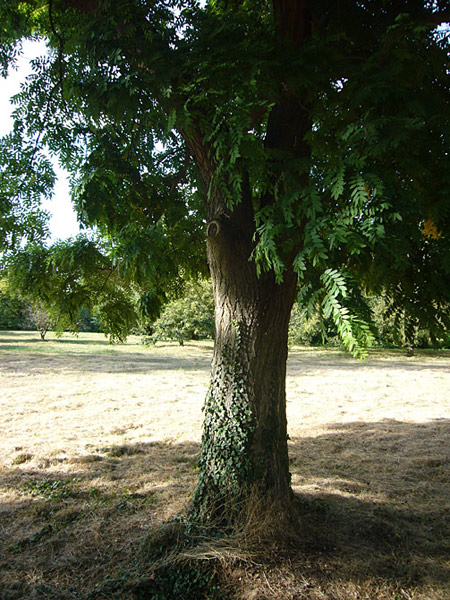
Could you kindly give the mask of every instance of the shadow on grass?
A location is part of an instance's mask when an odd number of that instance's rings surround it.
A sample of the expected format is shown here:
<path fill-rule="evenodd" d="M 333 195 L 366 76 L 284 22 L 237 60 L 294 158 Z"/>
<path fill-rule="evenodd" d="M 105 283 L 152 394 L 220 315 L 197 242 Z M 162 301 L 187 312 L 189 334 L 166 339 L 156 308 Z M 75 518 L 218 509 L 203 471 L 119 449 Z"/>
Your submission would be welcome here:
<path fill-rule="evenodd" d="M 294 487 L 299 497 L 301 543 L 279 558 L 270 557 L 270 564 L 262 564 L 262 573 L 283 564 L 284 575 L 289 571 L 289 589 L 285 588 L 286 598 L 342 598 L 330 590 L 332 586 L 359 585 L 364 590 L 365 581 L 378 581 L 380 594 L 357 597 L 383 598 L 383 584 L 399 591 L 396 598 L 410 598 L 416 589 L 443 590 L 450 580 L 449 562 L 450 550 L 449 510 L 450 486 L 449 474 L 450 420 L 443 419 L 420 424 L 389 421 L 370 423 L 330 424 L 327 431 L 318 437 L 295 439 L 289 444 Z M 197 443 L 173 444 L 159 443 L 96 447 L 90 455 L 76 457 L 59 470 L 57 462 L 47 469 L 16 468 L 0 473 L 0 487 L 21 492 L 20 496 L 0 505 L 0 525 L 5 543 L 0 558 L 2 600 L 25 598 L 82 599 L 101 598 L 131 599 L 139 581 L 152 581 L 151 557 L 142 554 L 147 539 L 157 532 L 162 523 L 188 502 L 195 482 L 194 466 L 200 449 Z M 320 588 L 322 596 L 307 595 L 305 581 L 311 590 Z M 275 589 L 278 581 L 271 579 L 271 588 Z"/>
<path fill-rule="evenodd" d="M 46 467 L 34 466 L 25 462 L 18 467 L 0 470 L 0 490 L 7 492 L 0 504 L 0 530 L 3 540 L 0 549 L 0 600 L 12 600 L 36 598 L 51 598 L 57 600 L 77 598 L 130 598 L 130 582 L 143 573 L 136 573 L 137 558 L 148 535 L 185 506 L 191 493 L 195 478 L 194 466 L 200 447 L 195 443 L 172 444 L 155 442 L 146 444 L 127 444 L 93 447 L 90 454 L 70 458 L 41 457 Z"/>
<path fill-rule="evenodd" d="M 182 351 L 174 357 L 165 352 L 163 345 L 159 356 L 157 351 L 148 354 L 128 352 L 121 350 L 107 349 L 103 352 L 78 353 L 65 350 L 60 353 L 51 350 L 45 353 L 45 342 L 42 352 L 23 351 L 23 346 L 0 346 L 0 350 L 12 351 L 4 356 L 0 366 L 0 372 L 13 372 L 19 369 L 21 373 L 35 372 L 38 370 L 42 373 L 58 371 L 59 372 L 70 371 L 80 373 L 149 373 L 155 370 L 183 370 L 187 371 L 202 370 L 209 372 L 212 358 L 211 348 L 203 347 L 201 354 L 195 346 L 195 357 L 190 354 L 183 356 Z M 426 359 L 411 363 L 407 357 L 394 360 L 375 359 L 362 362 L 347 356 L 338 357 L 312 353 L 308 354 L 293 354 L 288 361 L 288 376 L 307 376 L 326 375 L 327 371 L 334 371 L 339 369 L 340 373 L 359 371 L 377 371 L 394 374 L 396 370 L 420 373 L 422 371 L 441 373 L 450 377 L 450 355 L 448 363 L 441 357 L 438 363 Z M 190 347 L 184 346 L 188 353 Z M 68 341 L 68 347 L 74 343 Z"/>
<path fill-rule="evenodd" d="M 108 337 L 98 333 L 97 336 L 102 336 L 95 339 L 91 337 L 84 339 L 75 335 L 68 337 L 69 333 L 62 334 L 66 337 L 57 337 L 53 335 L 42 340 L 37 332 L 32 332 L 14 332 L 6 332 L 0 330 L 0 349 L 6 350 L 10 350 L 12 346 L 19 348 L 26 349 L 26 345 L 38 345 L 44 348 L 46 345 L 77 346 L 95 346 L 104 347 L 106 351 L 118 349 L 128 345 L 134 345 L 136 344 L 118 343 L 110 343 Z M 215 342 L 206 340 L 199 343 L 187 340 L 182 345 L 177 342 L 164 341 L 153 344 L 147 345 L 147 347 L 162 349 L 163 348 L 194 348 L 198 351 L 212 352 Z M 80 332 L 79 336 L 83 336 L 83 332 Z"/>
<path fill-rule="evenodd" d="M 46 344 L 77 345 L 91 345 L 111 347 L 106 338 L 103 340 L 83 340 L 75 337 L 70 339 L 56 338 L 47 338 L 43 340 L 39 337 L 27 337 L 21 340 L 16 337 L 18 336 L 4 336 L 0 330 L 0 348 L 7 350 L 11 348 L 11 345 L 15 345 L 22 348 L 29 344 L 34 345 L 40 345 L 44 348 Z"/>
<path fill-rule="evenodd" d="M 333 371 L 338 369 L 342 372 L 349 371 L 367 371 L 378 370 L 394 372 L 398 371 L 418 372 L 422 370 L 445 373 L 450 376 L 450 352 L 417 353 L 416 357 L 410 358 L 403 353 L 389 353 L 389 358 L 385 357 L 385 353 L 371 355 L 367 360 L 361 361 L 343 353 L 317 352 L 310 350 L 310 354 L 296 351 L 289 356 L 288 365 L 288 375 L 313 375 L 326 373 L 328 370 Z M 438 363 L 434 362 L 438 358 Z"/>
<path fill-rule="evenodd" d="M 328 576 L 337 580 L 383 579 L 411 589 L 418 585 L 445 586 L 450 582 L 450 521 L 450 419 L 440 419 L 424 423 L 407 423 L 389 420 L 371 423 L 330 424 L 326 433 L 315 438 L 295 438 L 290 445 L 291 467 L 294 485 L 308 522 L 305 533 L 305 550 L 329 556 L 325 562 L 333 566 Z"/>
<path fill-rule="evenodd" d="M 211 364 L 211 354 L 200 355 L 195 357 L 171 356 L 164 354 L 160 356 L 136 354 L 123 352 L 112 353 L 92 353 L 84 354 L 65 352 L 60 355 L 53 353 L 46 354 L 36 353 L 18 353 L 3 359 L 0 365 L 0 372 L 12 372 L 19 371 L 23 373 L 43 373 L 56 371 L 61 372 L 68 371 L 80 373 L 132 373 L 143 374 L 158 370 L 167 371 L 174 370 L 195 371 L 202 370 L 209 371 Z"/>

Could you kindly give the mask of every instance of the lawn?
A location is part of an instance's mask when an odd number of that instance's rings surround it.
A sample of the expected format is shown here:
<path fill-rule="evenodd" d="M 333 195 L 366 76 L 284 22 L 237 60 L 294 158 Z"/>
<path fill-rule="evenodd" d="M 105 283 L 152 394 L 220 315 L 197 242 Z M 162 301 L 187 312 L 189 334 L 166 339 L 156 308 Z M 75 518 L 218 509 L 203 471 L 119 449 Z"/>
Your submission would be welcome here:
<path fill-rule="evenodd" d="M 154 551 L 163 525 L 182 512 L 194 488 L 201 432 L 202 406 L 207 386 L 213 344 L 206 342 L 141 346 L 139 338 L 130 338 L 127 344 L 111 346 L 101 334 L 66 335 L 41 342 L 36 332 L 0 332 L 0 600 L 26 599 L 171 598 L 158 583 Z M 450 352 L 420 352 L 409 358 L 401 351 L 373 351 L 367 361 L 357 361 L 335 349 L 292 348 L 289 359 L 287 387 L 292 483 L 304 513 L 304 540 L 300 547 L 257 557 L 211 547 L 208 565 L 217 573 L 208 598 L 219 597 L 218 586 L 226 597 L 250 600 L 446 600 L 450 598 Z"/>

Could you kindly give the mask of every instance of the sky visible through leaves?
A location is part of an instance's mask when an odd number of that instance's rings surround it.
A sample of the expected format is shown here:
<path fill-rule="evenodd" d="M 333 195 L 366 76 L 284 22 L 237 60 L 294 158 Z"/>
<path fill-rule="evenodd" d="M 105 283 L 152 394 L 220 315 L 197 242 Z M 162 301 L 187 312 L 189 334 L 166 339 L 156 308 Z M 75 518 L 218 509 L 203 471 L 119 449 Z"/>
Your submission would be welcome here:
<path fill-rule="evenodd" d="M 49 225 L 52 241 L 59 239 L 63 240 L 78 234 L 79 230 L 76 216 L 71 204 L 69 186 L 66 173 L 55 163 L 55 168 L 58 178 L 52 199 L 43 201 L 43 206 L 51 215 Z M 0 104 L 0 136 L 7 134 L 13 128 L 13 120 L 11 114 L 14 108 L 10 100 L 13 95 L 19 92 L 21 84 L 30 72 L 29 60 L 46 53 L 45 42 L 25 41 L 23 54 L 17 63 L 17 70 L 10 69 L 8 78 L 1 81 Z"/>

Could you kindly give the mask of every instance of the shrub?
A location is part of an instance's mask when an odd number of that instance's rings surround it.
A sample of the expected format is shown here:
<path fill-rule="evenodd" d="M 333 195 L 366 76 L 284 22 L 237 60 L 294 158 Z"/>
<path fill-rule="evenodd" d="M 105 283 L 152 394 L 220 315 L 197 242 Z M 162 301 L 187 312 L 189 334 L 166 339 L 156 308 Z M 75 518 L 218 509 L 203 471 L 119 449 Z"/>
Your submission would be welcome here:
<path fill-rule="evenodd" d="M 213 297 L 210 281 L 199 281 L 201 282 L 189 283 L 186 287 L 185 293 L 182 297 L 168 303 L 164 308 L 159 318 L 152 325 L 153 334 L 143 339 L 145 343 L 154 343 L 158 341 L 178 341 L 182 346 L 185 341 L 190 339 L 194 340 L 213 339 L 214 335 L 214 320 Z"/>
<path fill-rule="evenodd" d="M 322 334 L 318 315 L 314 315 L 309 318 L 306 317 L 305 312 L 301 310 L 298 304 L 294 304 L 292 311 L 289 325 L 288 338 L 289 345 L 318 345 L 322 343 Z"/>
<path fill-rule="evenodd" d="M 307 316 L 306 311 L 301 309 L 298 304 L 294 304 L 291 315 L 288 333 L 288 341 L 289 345 L 319 346 L 325 344 L 330 345 L 334 345 L 338 343 L 335 328 L 333 324 L 330 320 L 326 320 L 322 325 L 321 318 L 318 311 L 311 316 Z"/>
<path fill-rule="evenodd" d="M 408 337 L 406 330 L 406 319 L 401 315 L 396 319 L 389 307 L 383 295 L 368 297 L 368 303 L 372 311 L 373 318 L 378 332 L 378 344 L 383 347 L 399 347 L 412 345 L 417 348 L 423 349 L 435 347 L 448 348 L 450 345 L 450 332 L 446 332 L 440 339 L 436 339 L 432 334 L 428 328 L 421 327 L 419 319 L 416 323 Z"/>
<path fill-rule="evenodd" d="M 98 320 L 98 317 L 96 313 L 86 308 L 81 308 L 78 313 L 78 323 L 79 331 L 84 332 L 101 332 L 101 326 Z"/>
<path fill-rule="evenodd" d="M 6 290 L 4 285 L 0 285 L 0 330 L 10 330 L 21 329 L 24 325 L 23 321 L 24 317 L 23 316 L 25 308 L 25 303 L 21 300 Z"/>

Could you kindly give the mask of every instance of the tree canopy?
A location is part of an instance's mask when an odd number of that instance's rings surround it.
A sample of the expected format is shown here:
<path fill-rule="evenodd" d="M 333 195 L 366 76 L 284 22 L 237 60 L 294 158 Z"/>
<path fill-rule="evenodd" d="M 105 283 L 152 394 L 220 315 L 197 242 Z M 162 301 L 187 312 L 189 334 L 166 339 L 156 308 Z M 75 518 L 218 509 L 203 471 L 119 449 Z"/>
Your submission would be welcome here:
<path fill-rule="evenodd" d="M 20 51 L 21 39 L 41 37 L 48 41 L 49 54 L 33 61 L 33 73 L 15 99 L 15 130 L 2 141 L 2 239 L 5 250 L 30 229 L 37 236 L 43 228 L 37 200 L 51 190 L 52 172 L 45 150 L 56 155 L 72 175 L 73 198 L 81 221 L 114 238 L 125 263 L 138 280 L 153 278 L 159 286 L 176 273 L 204 269 L 202 250 L 204 223 L 235 209 L 246 187 L 251 190 L 255 227 L 252 257 L 259 271 L 273 270 L 279 281 L 291 261 L 302 284 L 302 301 L 320 305 L 326 316 L 333 316 L 348 348 L 353 349 L 370 338 L 368 314 L 359 294 L 362 285 L 386 290 L 394 310 L 408 309 L 436 328 L 448 323 L 449 240 L 449 154 L 448 40 L 435 26 L 448 18 L 446 3 L 408 2 L 301 2 L 177 1 L 135 2 L 32 0 L 3 3 L 1 61 L 4 75 Z"/>

